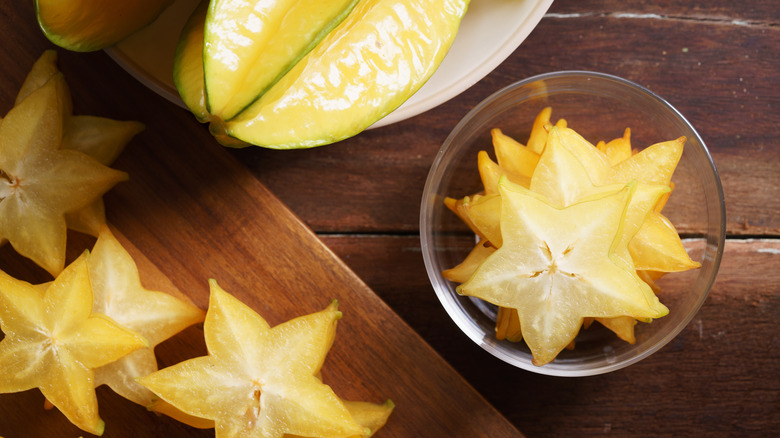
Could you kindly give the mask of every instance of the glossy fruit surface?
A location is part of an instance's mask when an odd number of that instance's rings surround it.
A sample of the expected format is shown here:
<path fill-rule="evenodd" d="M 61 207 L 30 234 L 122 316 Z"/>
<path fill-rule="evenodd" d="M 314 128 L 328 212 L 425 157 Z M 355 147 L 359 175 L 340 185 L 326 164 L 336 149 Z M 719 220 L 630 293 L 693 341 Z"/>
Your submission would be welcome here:
<path fill-rule="evenodd" d="M 93 313 L 93 297 L 90 285 L 87 254 L 85 253 L 65 269 L 51 284 L 44 287 L 36 287 L 0 272 L 0 326 L 5 336 L 0 345 L 0 393 L 15 392 L 39 388 L 48 401 L 56 407 L 74 424 L 85 431 L 98 435 L 103 434 L 104 424 L 98 415 L 98 406 L 95 391 L 94 370 L 148 345 L 145 339 L 136 333 L 121 327 L 109 318 Z"/>
<path fill-rule="evenodd" d="M 123 1 L 103 0 L 35 0 L 38 22 L 45 35 L 54 43 L 65 49 L 82 52 L 99 50 L 111 46 L 153 21 L 174 0 L 127 0 Z"/>
<path fill-rule="evenodd" d="M 350 13 L 357 0 L 280 0 L 262 1 L 232 0 L 212 0 L 209 5 L 208 14 L 205 21 L 203 63 L 208 106 L 211 114 L 224 120 L 232 119 L 247 106 L 259 98 L 321 41 L 336 26 Z"/>
<path fill-rule="evenodd" d="M 61 148 L 65 121 L 69 115 L 70 97 L 62 73 L 56 73 L 43 84 L 26 95 L 6 116 L 0 124 L 0 241 L 8 241 L 17 252 L 31 259 L 54 276 L 64 268 L 67 222 L 65 215 L 86 208 L 117 183 L 127 178 L 125 173 L 107 167 L 94 158 L 82 152 Z"/>
<path fill-rule="evenodd" d="M 143 406 L 147 406 L 153 402 L 153 394 L 137 382 L 137 378 L 150 374 L 158 369 L 153 348 L 190 325 L 203 321 L 204 312 L 190 303 L 163 292 L 148 290 L 142 286 L 135 262 L 108 228 L 103 226 L 89 259 L 89 274 L 94 296 L 94 312 L 107 316 L 126 329 L 134 331 L 147 339 L 150 348 L 140 349 L 95 370 L 95 386 L 105 384 L 120 395 Z"/>
<path fill-rule="evenodd" d="M 546 199 L 522 187 L 503 180 L 501 187 L 501 226 L 504 243 L 498 250 L 487 258 L 468 281 L 459 287 L 459 293 L 480 298 L 497 305 L 517 310 L 524 339 L 533 353 L 535 364 L 542 365 L 552 360 L 564 348 L 574 340 L 587 316 L 600 317 L 630 316 L 655 319 L 669 312 L 657 299 L 648 285 L 639 278 L 634 267 L 618 256 L 621 251 L 627 252 L 627 242 L 621 242 L 621 230 L 627 207 L 635 187 L 628 186 L 610 194 L 562 208 L 556 206 Z M 578 223 L 579 227 L 571 227 L 570 223 Z"/>
<path fill-rule="evenodd" d="M 419 89 L 436 70 L 451 46 L 469 2 L 465 0 L 369 0 L 358 2 L 340 0 L 317 3 L 317 8 L 305 7 L 306 2 L 213 2 L 205 12 L 203 4 L 193 13 L 180 39 L 174 66 L 175 82 L 183 100 L 199 120 L 209 122 L 211 131 L 222 144 L 229 146 L 245 146 L 249 144 L 278 149 L 305 148 L 332 143 L 357 134 L 399 106 Z M 280 18 L 290 22 L 280 27 Z"/>
<path fill-rule="evenodd" d="M 322 311 L 296 318 L 273 327 L 250 308 L 223 290 L 211 280 L 211 296 L 204 326 L 208 355 L 188 360 L 141 378 L 140 382 L 154 392 L 164 401 L 188 416 L 200 419 L 213 420 L 217 437 L 280 437 L 287 435 L 330 437 L 368 436 L 372 431 L 356 421 L 345 404 L 318 376 L 326 355 L 334 341 L 336 324 L 341 315 L 334 302 Z"/>

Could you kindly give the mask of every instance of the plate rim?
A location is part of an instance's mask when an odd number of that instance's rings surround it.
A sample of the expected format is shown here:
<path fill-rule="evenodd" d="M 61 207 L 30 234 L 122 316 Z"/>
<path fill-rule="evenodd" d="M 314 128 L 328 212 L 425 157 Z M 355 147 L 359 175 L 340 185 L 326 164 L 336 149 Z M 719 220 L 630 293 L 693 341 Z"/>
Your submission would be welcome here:
<path fill-rule="evenodd" d="M 515 51 L 537 26 L 549 9 L 554 0 L 535 0 L 529 12 L 511 35 L 501 44 L 497 48 L 489 58 L 489 62 L 484 62 L 469 71 L 458 79 L 451 82 L 440 90 L 422 99 L 413 99 L 417 92 L 400 106 L 367 128 L 371 129 L 391 125 L 414 117 L 432 109 L 450 100 L 464 92 L 493 71 Z M 105 53 L 124 70 L 143 85 L 170 102 L 184 109 L 187 108 L 175 87 L 161 80 L 138 64 L 131 55 L 121 49 L 120 45 L 104 48 Z M 435 71 L 429 80 L 435 77 Z M 418 91 L 424 88 L 424 83 Z"/>

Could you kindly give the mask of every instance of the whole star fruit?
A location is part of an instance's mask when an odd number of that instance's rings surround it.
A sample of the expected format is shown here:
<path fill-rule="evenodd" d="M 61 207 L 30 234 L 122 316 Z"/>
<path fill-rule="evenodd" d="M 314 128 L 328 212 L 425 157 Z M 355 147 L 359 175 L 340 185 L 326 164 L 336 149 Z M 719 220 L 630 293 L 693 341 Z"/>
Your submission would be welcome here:
<path fill-rule="evenodd" d="M 122 1 L 100 0 L 35 0 L 37 19 L 40 27 L 47 38 L 56 45 L 72 51 L 85 52 L 100 50 L 113 45 L 154 21 L 174 0 L 126 0 Z"/>
<path fill-rule="evenodd" d="M 240 147 L 250 145 L 279 149 L 308 148 L 333 143 L 358 134 L 402 104 L 424 84 L 438 67 L 452 44 L 468 5 L 469 0 L 437 0 L 433 2 L 418 0 L 329 0 L 323 2 L 276 0 L 271 2 L 248 1 L 238 7 L 232 1 L 216 1 L 196 9 L 181 36 L 174 61 L 174 81 L 183 100 L 199 120 L 210 123 L 210 132 L 225 146 Z M 244 9 L 257 9 L 264 13 L 243 13 Z M 281 26 L 281 17 L 290 22 Z"/>
<path fill-rule="evenodd" d="M 67 417 L 76 426 L 89 433 L 102 435 L 105 425 L 98 415 L 98 404 L 95 392 L 94 369 L 115 361 L 134 351 L 148 346 L 147 340 L 137 333 L 122 327 L 108 317 L 93 313 L 93 299 L 89 277 L 88 259 L 89 255 L 86 251 L 66 268 L 46 287 L 38 287 L 12 277 L 0 270 L 0 326 L 5 336 L 0 345 L 0 393 L 18 392 L 39 388 L 47 400 Z"/>
<path fill-rule="evenodd" d="M 89 258 L 89 270 L 94 298 L 94 312 L 108 316 L 125 328 L 140 334 L 148 340 L 149 348 L 137 350 L 120 359 L 95 370 L 95 386 L 105 384 L 121 396 L 145 407 L 153 402 L 154 394 L 135 380 L 158 370 L 154 347 L 190 326 L 203 321 L 205 314 L 202 310 L 190 303 L 164 292 L 148 290 L 143 287 L 137 267 L 132 257 L 117 239 L 107 226 L 103 226 Z"/>
<path fill-rule="evenodd" d="M 458 293 L 479 298 L 499 306 L 517 310 L 523 338 L 533 354 L 533 364 L 540 366 L 552 361 L 560 351 L 572 342 L 582 326 L 585 317 L 602 317 L 631 316 L 637 318 L 657 318 L 667 314 L 668 310 L 638 276 L 635 268 L 617 254 L 626 243 L 621 243 L 621 230 L 628 204 L 635 189 L 635 184 L 629 184 L 615 192 L 564 207 L 557 206 L 541 196 L 504 179 L 500 185 L 502 203 L 501 226 L 504 244 L 484 261 L 469 280 L 457 287 Z M 571 227 L 570 223 L 579 223 L 579 227 Z"/>
<path fill-rule="evenodd" d="M 345 404 L 318 376 L 326 355 L 334 341 L 336 325 L 341 316 L 335 301 L 322 311 L 296 318 L 273 327 L 249 307 L 222 289 L 214 280 L 210 280 L 211 295 L 204 325 L 204 331 L 208 355 L 188 360 L 140 378 L 139 382 L 157 394 L 161 399 L 186 415 L 214 421 L 216 437 L 280 437 L 289 435 L 331 437 L 369 436 L 371 432 L 356 421 Z"/>
<path fill-rule="evenodd" d="M 10 243 L 18 253 L 32 260 L 55 277 L 64 267 L 67 224 L 66 215 L 86 207 L 97 200 L 117 183 L 127 179 L 127 173 L 109 168 L 87 154 L 74 150 L 61 148 L 63 133 L 63 105 L 65 82 L 61 73 L 57 73 L 10 110 L 0 125 L 0 241 Z"/>

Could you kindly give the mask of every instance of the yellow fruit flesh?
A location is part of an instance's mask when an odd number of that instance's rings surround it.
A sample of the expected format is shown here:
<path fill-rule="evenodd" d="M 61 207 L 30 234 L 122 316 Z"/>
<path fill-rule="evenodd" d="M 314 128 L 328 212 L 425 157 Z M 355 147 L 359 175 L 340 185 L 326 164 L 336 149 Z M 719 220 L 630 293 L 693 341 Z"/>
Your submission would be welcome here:
<path fill-rule="evenodd" d="M 66 231 L 67 227 L 65 215 L 88 206 L 119 181 L 126 179 L 126 174 L 109 168 L 84 153 L 60 148 L 63 132 L 63 99 L 69 98 L 61 73 L 57 73 L 42 86 L 33 91 L 8 113 L 0 127 L 0 169 L 2 176 L 0 183 L 0 241 L 7 240 L 21 254 L 31 259 L 55 276 L 64 267 Z"/>
<path fill-rule="evenodd" d="M 633 191 L 630 186 L 603 197 L 562 208 L 555 207 L 532 192 L 504 180 L 501 187 L 502 207 L 501 222 L 504 244 L 479 267 L 471 279 L 458 288 L 460 293 L 480 298 L 500 306 L 517 309 L 524 339 L 533 353 L 535 364 L 542 365 L 550 361 L 575 338 L 586 316 L 611 317 L 627 315 L 653 318 L 662 316 L 668 312 L 631 266 L 615 256 L 620 244 L 620 233 L 627 206 Z M 569 227 L 573 221 L 580 223 L 580 227 Z"/>
<path fill-rule="evenodd" d="M 396 108 L 415 92 L 438 67 L 451 45 L 468 4 L 467 0 L 366 0 L 356 5 L 351 14 L 255 103 L 225 125 L 226 134 L 257 145 L 281 149 L 311 147 L 327 144 L 355 135 Z"/>
<path fill-rule="evenodd" d="M 203 61 L 203 40 L 204 24 L 209 4 L 209 0 L 202 0 L 197 6 L 183 28 L 179 39 L 174 57 L 173 72 L 173 80 L 178 92 L 184 103 L 200 122 L 207 122 L 210 118 L 206 101 Z"/>
<path fill-rule="evenodd" d="M 214 421 L 218 437 L 299 435 L 304 436 L 344 436 L 363 435 L 368 432 L 354 420 L 342 401 L 317 376 L 334 338 L 336 321 L 341 317 L 334 304 L 320 312 L 294 319 L 272 328 L 256 313 L 211 281 L 212 292 L 204 328 L 209 355 L 189 360 L 159 371 L 139 380 L 142 384 L 185 414 Z"/>
<path fill-rule="evenodd" d="M 275 0 L 267 1 L 245 0 L 213 0 L 210 4 L 205 24 L 203 61 L 206 93 L 209 112 L 220 119 L 229 120 L 262 95 L 350 13 L 357 0 Z"/>
<path fill-rule="evenodd" d="M 540 156 L 512 138 L 502 133 L 500 129 L 494 127 L 491 132 L 494 148 L 497 158 L 498 165 L 510 172 L 529 178 L 532 176 Z"/>
<path fill-rule="evenodd" d="M 136 351 L 116 361 L 95 370 L 95 386 L 105 384 L 120 395 L 143 406 L 149 405 L 153 399 L 153 394 L 134 380 L 158 370 L 153 347 L 189 326 L 203 320 L 204 312 L 193 305 L 165 293 L 145 289 L 141 284 L 138 271 L 134 261 L 106 226 L 102 228 L 89 260 L 90 278 L 94 294 L 94 311 L 111 318 L 123 327 L 136 332 L 145 337 L 149 343 L 149 348 Z"/>
<path fill-rule="evenodd" d="M 154 20 L 174 0 L 127 0 L 121 1 L 99 0 L 36 0 L 38 22 L 44 33 L 52 42 L 66 49 L 83 52 L 99 50 L 112 45 L 123 39 Z"/>
<path fill-rule="evenodd" d="M 535 119 L 527 149 L 497 129 L 491 131 L 495 151 L 501 165 L 493 162 L 485 151 L 478 153 L 478 167 L 485 195 L 478 194 L 458 199 L 446 198 L 445 202 L 482 240 L 461 264 L 442 273 L 444 277 L 457 283 L 468 283 L 495 249 L 503 246 L 503 238 L 494 234 L 502 231 L 501 206 L 489 207 L 498 191 L 497 182 L 499 178 L 512 179 L 505 167 L 517 169 L 526 165 L 524 173 L 530 172 L 531 179 L 519 184 L 559 207 L 566 207 L 607 196 L 629 182 L 633 188 L 611 257 L 615 263 L 636 274 L 633 279 L 645 282 L 644 292 L 658 290 L 653 281 L 667 272 L 680 271 L 698 267 L 698 263 L 691 261 L 671 223 L 660 214 L 673 185 L 671 176 L 681 155 L 684 138 L 655 144 L 638 153 L 631 148 L 630 129 L 625 130 L 623 137 L 595 146 L 567 127 L 566 121 L 561 119 L 554 126 L 550 124 L 551 107 L 541 111 Z M 635 342 L 634 327 L 638 319 L 647 322 L 653 318 L 621 315 L 609 317 L 584 316 L 585 328 L 595 319 L 627 342 Z M 499 306 L 496 324 L 496 338 L 516 342 L 524 338 L 517 309 Z M 528 154 L 532 149 L 540 152 L 538 160 L 528 161 Z M 657 298 L 648 296 L 647 304 L 655 308 Z M 562 348 L 574 348 L 573 340 Z"/>
<path fill-rule="evenodd" d="M 92 313 L 93 301 L 89 278 L 87 256 L 86 252 L 65 269 L 51 284 L 44 287 L 36 287 L 0 272 L 0 325 L 5 337 L 0 343 L 0 392 L 16 392 L 36 388 L 75 425 L 88 432 L 100 435 L 104 426 L 98 415 L 98 408 L 94 388 L 94 369 L 114 361 L 131 352 L 148 346 L 146 340 L 136 333 L 121 327 L 108 318 Z"/>
<path fill-rule="evenodd" d="M 63 136 L 60 148 L 82 152 L 96 159 L 102 164 L 108 166 L 113 162 L 132 138 L 144 129 L 144 124 L 132 121 L 118 121 L 100 117 L 72 115 L 72 103 L 67 85 L 63 82 L 58 91 L 63 121 Z M 15 105 L 19 105 L 30 94 L 44 85 L 53 77 L 60 73 L 56 65 L 57 53 L 53 50 L 46 50 L 34 64 L 18 93 Z M 101 225 L 105 224 L 105 215 L 102 199 L 97 199 L 80 210 L 66 213 L 65 217 L 68 228 L 87 234 L 97 236 Z"/>

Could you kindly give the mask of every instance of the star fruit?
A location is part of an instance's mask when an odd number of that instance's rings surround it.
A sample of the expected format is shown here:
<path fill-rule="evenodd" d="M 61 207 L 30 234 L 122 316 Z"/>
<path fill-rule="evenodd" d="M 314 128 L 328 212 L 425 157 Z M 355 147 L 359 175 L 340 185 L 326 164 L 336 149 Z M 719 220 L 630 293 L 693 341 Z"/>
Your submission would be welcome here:
<path fill-rule="evenodd" d="M 140 383 L 150 389 L 164 401 L 188 416 L 214 421 L 216 437 L 259 437 L 280 438 L 284 436 L 350 437 L 367 436 L 372 432 L 354 418 L 349 408 L 318 376 L 326 355 L 334 340 L 337 320 L 342 316 L 334 302 L 322 311 L 296 318 L 272 327 L 257 313 L 221 288 L 215 281 L 210 280 L 211 295 L 204 325 L 205 339 L 209 355 L 188 360 L 140 378 Z"/>
<path fill-rule="evenodd" d="M 514 182 L 548 197 L 559 205 L 569 205 L 585 197 L 615 189 L 621 185 L 636 179 L 640 180 L 630 201 L 622 239 L 629 242 L 630 251 L 618 255 L 626 260 L 636 260 L 642 263 L 637 269 L 649 266 L 670 271 L 690 269 L 699 265 L 690 260 L 672 224 L 659 214 L 672 188 L 671 176 L 680 157 L 683 139 L 653 145 L 639 155 L 631 149 L 630 130 L 626 128 L 623 137 L 593 146 L 568 127 L 566 121 L 561 118 L 553 127 L 550 122 L 551 108 L 547 107 L 536 116 L 527 146 L 522 145 L 496 129 L 491 130 L 495 152 L 499 162 L 492 162 L 485 151 L 479 151 L 478 167 L 485 194 L 476 194 L 457 200 L 447 197 L 444 202 L 482 239 L 460 265 L 442 272 L 444 277 L 458 283 L 464 283 L 494 250 L 502 245 L 500 226 L 501 201 L 498 192 L 498 180 L 503 176 Z M 496 324 L 496 338 L 519 341 L 522 337 L 515 309 L 499 308 Z M 612 318 L 595 318 L 625 341 L 634 342 L 634 326 L 637 320 L 626 315 Z M 656 270 L 639 270 L 639 275 L 654 288 L 653 280 L 664 273 Z M 586 328 L 594 318 L 586 316 L 585 323 Z M 517 178 L 522 168 L 523 178 Z"/>
<path fill-rule="evenodd" d="M 102 220 L 102 205 L 96 205 L 102 195 L 117 183 L 127 178 L 126 173 L 109 168 L 93 157 L 76 149 L 85 141 L 71 141 L 65 145 L 76 145 L 63 148 L 63 136 L 71 137 L 83 131 L 83 126 L 66 131 L 66 126 L 70 126 L 70 96 L 63 75 L 42 65 L 30 74 L 17 99 L 17 103 L 0 123 L 0 241 L 10 243 L 18 253 L 32 260 L 54 276 L 63 269 L 65 262 L 65 251 L 68 223 L 86 223 L 68 216 L 85 209 L 93 210 L 85 216 L 92 222 L 92 228 Z M 45 54 L 40 61 L 44 64 L 53 58 Z M 46 80 L 43 72 L 53 73 Z"/>
<path fill-rule="evenodd" d="M 635 180 L 640 183 L 670 186 L 672 175 L 680 159 L 685 141 L 684 137 L 651 145 L 639 152 L 613 166 L 609 164 L 607 156 L 573 130 L 568 128 L 550 130 L 550 141 L 556 141 L 575 155 L 582 162 L 593 184 L 625 183 Z M 638 269 L 661 272 L 677 272 L 700 267 L 699 263 L 691 260 L 671 222 L 658 211 L 651 211 L 630 243 L 629 250 Z"/>
<path fill-rule="evenodd" d="M 657 298 L 649 286 L 640 279 L 631 263 L 618 255 L 627 252 L 627 243 L 621 238 L 628 205 L 636 189 L 635 184 L 629 184 L 613 193 L 599 195 L 563 208 L 540 195 L 504 179 L 500 183 L 502 245 L 482 263 L 469 280 L 458 287 L 459 293 L 479 298 L 499 306 L 516 310 L 523 336 L 533 355 L 534 364 L 543 365 L 554 359 L 559 352 L 573 341 L 582 326 L 585 317 L 605 317 L 628 316 L 645 319 L 662 317 L 669 311 Z"/>
<path fill-rule="evenodd" d="M 228 146 L 245 146 L 249 144 L 278 149 L 307 148 L 333 143 L 357 134 L 398 107 L 418 90 L 438 68 L 453 43 L 469 0 L 395 0 L 255 1 L 213 1 L 196 9 L 181 35 L 174 62 L 174 81 L 183 100 L 199 120 L 210 122 L 210 130 L 219 142 Z"/>
<path fill-rule="evenodd" d="M 88 256 L 85 252 L 59 274 L 49 286 L 44 289 L 16 279 L 0 271 L 0 326 L 5 336 L 0 345 L 0 394 L 39 388 L 47 400 L 62 412 L 74 425 L 92 434 L 101 435 L 105 426 L 98 414 L 98 406 L 95 390 L 94 370 L 148 345 L 146 340 L 136 333 L 120 326 L 108 317 L 93 313 L 93 297 L 89 279 Z"/>
<path fill-rule="evenodd" d="M 131 139 L 145 128 L 142 123 L 134 121 L 120 121 L 102 117 L 83 115 L 73 115 L 71 98 L 65 83 L 62 91 L 63 123 L 63 136 L 60 148 L 80 151 L 96 159 L 105 166 L 111 165 Z M 97 237 L 101 226 L 105 224 L 105 212 L 102 198 L 97 198 L 93 202 L 77 211 L 65 213 L 67 228 Z M 57 52 L 53 50 L 46 50 L 34 64 L 21 87 L 15 101 L 17 105 L 32 92 L 39 88 L 59 72 L 56 64 Z"/>
<path fill-rule="evenodd" d="M 193 324 L 203 321 L 204 312 L 192 304 L 163 292 L 147 290 L 141 284 L 137 267 L 131 256 L 108 228 L 104 225 L 89 258 L 89 271 L 94 297 L 94 312 L 108 316 L 124 328 L 135 332 L 147 339 L 150 348 L 140 349 L 95 370 L 95 386 L 105 384 L 120 395 L 134 402 L 144 406 L 150 405 L 154 398 L 153 393 L 138 383 L 135 379 L 150 374 L 158 369 L 154 350 L 155 346 Z"/>

